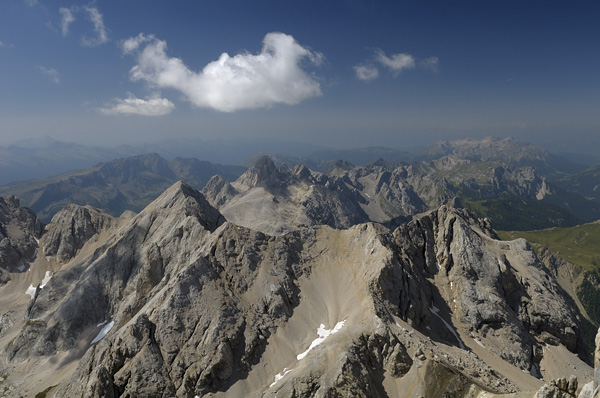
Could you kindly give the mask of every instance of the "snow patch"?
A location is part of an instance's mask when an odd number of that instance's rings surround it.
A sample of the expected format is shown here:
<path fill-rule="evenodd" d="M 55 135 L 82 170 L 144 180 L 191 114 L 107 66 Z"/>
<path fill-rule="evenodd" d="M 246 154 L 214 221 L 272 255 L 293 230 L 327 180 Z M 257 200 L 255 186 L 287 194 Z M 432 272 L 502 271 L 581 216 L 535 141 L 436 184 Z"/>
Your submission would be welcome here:
<path fill-rule="evenodd" d="M 114 321 L 111 321 L 102 328 L 98 334 L 92 341 L 90 344 L 91 345 L 92 345 L 98 342 L 103 338 L 105 337 L 107 333 L 111 330 L 114 325 Z"/>
<path fill-rule="evenodd" d="M 24 265 L 20 265 L 17 269 L 19 270 L 17 271 L 23 272 L 25 270 L 25 266 Z"/>
<path fill-rule="evenodd" d="M 324 342 L 326 338 L 333 334 L 337 333 L 345 324 L 346 320 L 337 323 L 334 328 L 330 330 L 326 329 L 324 324 L 321 324 L 316 333 L 320 336 L 312 342 L 307 350 L 301 354 L 297 355 L 297 360 L 301 360 L 314 348 Z"/>
<path fill-rule="evenodd" d="M 45 276 L 42 281 L 40 288 L 44 288 L 47 283 L 49 282 L 52 277 L 53 273 L 49 271 L 46 271 Z"/>
<path fill-rule="evenodd" d="M 438 271 L 441 270 L 441 264 L 440 266 L 439 262 L 436 261 L 436 266 Z"/>
<path fill-rule="evenodd" d="M 483 344 L 482 342 L 477 339 L 474 338 L 473 340 L 479 345 L 483 348 L 485 349 L 486 348 Z"/>
<path fill-rule="evenodd" d="M 97 327 L 101 327 L 105 325 L 105 323 L 106 325 L 108 321 L 104 321 L 102 322 L 98 324 L 97 323 Z"/>
<path fill-rule="evenodd" d="M 27 289 L 25 293 L 31 296 L 32 300 L 35 297 L 36 287 L 34 287 L 31 283 L 30 285 Z"/>
<path fill-rule="evenodd" d="M 40 285 L 39 284 L 40 289 L 43 289 L 47 283 L 48 283 L 52 276 L 52 272 L 48 271 L 46 271 L 45 275 Z M 26 294 L 30 295 L 32 299 L 35 297 L 35 293 L 37 288 L 32 285 L 34 284 L 30 284 L 25 293 Z"/>
<path fill-rule="evenodd" d="M 439 309 L 432 304 L 433 305 L 429 308 L 430 312 L 437 316 L 443 323 L 448 330 L 454 335 L 459 343 L 460 348 L 462 349 L 466 349 L 466 348 L 455 329 L 442 318 L 439 314 Z"/>
<path fill-rule="evenodd" d="M 294 369 L 290 369 L 284 368 L 283 372 L 282 373 L 278 373 L 275 377 L 275 380 L 272 384 L 271 382 L 270 388 L 272 387 L 288 373 L 292 371 Z"/>

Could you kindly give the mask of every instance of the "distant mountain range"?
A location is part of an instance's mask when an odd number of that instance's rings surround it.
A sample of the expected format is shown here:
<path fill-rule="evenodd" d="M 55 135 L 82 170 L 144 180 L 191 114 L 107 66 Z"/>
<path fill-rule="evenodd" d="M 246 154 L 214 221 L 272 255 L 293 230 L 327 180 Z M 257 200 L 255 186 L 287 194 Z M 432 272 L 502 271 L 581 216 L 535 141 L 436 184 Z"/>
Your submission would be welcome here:
<path fill-rule="evenodd" d="M 213 175 L 218 174 L 230 179 L 235 179 L 244 171 L 245 167 L 214 164 L 210 162 L 195 159 L 177 158 L 169 162 L 157 154 L 146 154 L 99 164 L 90 168 L 73 171 L 49 178 L 0 187 L 0 196 L 14 195 L 22 200 L 22 204 L 35 211 L 40 219 L 47 223 L 55 213 L 68 204 L 89 205 L 104 209 L 115 215 L 119 215 L 126 210 L 137 212 L 153 200 L 168 187 L 178 180 L 185 180 L 197 188 L 203 187 Z"/>
<path fill-rule="evenodd" d="M 38 139 L 28 139 L 8 146 L 0 147 L 0 186 L 21 181 L 51 177 L 68 171 L 90 167 L 102 162 L 107 162 L 115 159 L 150 153 L 157 153 L 169 161 L 178 158 L 195 158 L 219 164 L 240 165 L 250 167 L 259 156 L 268 155 L 277 164 L 284 163 L 291 168 L 300 163 L 315 171 L 328 171 L 333 167 L 339 167 L 341 161 L 357 166 L 365 165 L 379 159 L 392 163 L 432 160 L 445 156 L 453 155 L 473 160 L 478 157 L 483 161 L 511 159 L 514 165 L 521 159 L 530 166 L 537 161 L 538 171 L 545 176 L 562 172 L 571 174 L 600 163 L 600 156 L 584 155 L 572 153 L 552 154 L 536 146 L 519 142 L 511 138 L 490 138 L 479 140 L 442 141 L 422 150 L 415 148 L 407 150 L 374 146 L 373 147 L 339 150 L 301 143 L 262 139 L 211 140 L 193 139 L 171 139 L 160 142 L 112 147 L 94 147 L 58 141 L 49 137 Z M 505 152 L 494 153 L 500 143 Z"/>
<path fill-rule="evenodd" d="M 323 149 L 323 147 L 312 145 L 273 140 L 248 139 L 242 138 L 233 140 L 172 139 L 151 143 L 108 147 L 88 146 L 58 141 L 50 137 L 24 140 L 8 146 L 0 147 L 0 186 L 35 179 L 46 178 L 70 171 L 90 167 L 100 163 L 126 157 L 151 153 L 157 153 L 169 161 L 178 158 L 196 158 L 218 164 L 242 165 L 246 159 L 261 151 L 282 152 L 294 156 L 299 156 Z"/>
<path fill-rule="evenodd" d="M 372 221 L 397 226 L 420 212 L 447 202 L 468 208 L 480 217 L 490 218 L 495 228 L 506 230 L 527 230 L 561 226 L 572 226 L 600 218 L 600 201 L 597 195 L 600 177 L 597 167 L 587 169 L 552 155 L 540 148 L 511 139 L 489 138 L 481 141 L 468 140 L 440 143 L 419 154 L 411 155 L 416 160 L 411 162 L 392 162 L 380 159 L 365 165 L 355 166 L 346 160 L 328 161 L 322 158 L 320 165 L 327 167 L 320 172 L 298 163 L 299 158 L 260 156 L 248 170 L 241 166 L 227 166 L 191 158 L 179 158 L 169 161 L 157 154 L 149 154 L 120 159 L 53 177 L 0 187 L 0 196 L 15 195 L 45 222 L 68 203 L 96 206 L 116 216 L 126 210 L 139 211 L 175 181 L 183 179 L 198 189 L 202 189 L 211 203 L 222 211 L 227 218 L 242 225 L 251 225 L 268 233 L 282 233 L 303 225 L 326 224 L 336 228 L 347 228 L 358 223 Z M 335 152 L 335 156 L 346 154 L 353 159 L 384 153 L 397 159 L 408 154 L 377 148 L 368 148 L 362 151 Z M 255 223 L 262 218 L 262 228 Z M 221 179 L 210 180 L 217 174 Z M 282 160 L 290 161 L 290 168 Z"/>

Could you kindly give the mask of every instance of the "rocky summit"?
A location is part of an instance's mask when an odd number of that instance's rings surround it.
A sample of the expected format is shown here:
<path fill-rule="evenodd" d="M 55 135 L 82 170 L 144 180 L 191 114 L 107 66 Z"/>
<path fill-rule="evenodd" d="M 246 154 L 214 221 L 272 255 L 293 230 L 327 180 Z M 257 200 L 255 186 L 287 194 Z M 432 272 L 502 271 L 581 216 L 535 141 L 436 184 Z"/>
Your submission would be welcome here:
<path fill-rule="evenodd" d="M 71 205 L 56 214 L 39 240 L 38 253 L 31 253 L 28 273 L 6 268 L 12 277 L 0 289 L 1 313 L 0 334 L 0 396 L 98 397 L 573 397 L 593 391 L 592 359 L 582 337 L 580 320 L 564 297 L 560 286 L 524 240 L 500 241 L 488 221 L 475 218 L 468 211 L 444 205 L 418 215 L 394 230 L 377 223 L 364 223 L 340 230 L 327 225 L 297 225 L 289 232 L 272 235 L 230 222 L 199 192 L 179 181 L 138 214 L 114 217 L 94 208 Z M 271 184 L 270 173 L 284 174 L 291 180 L 318 185 L 310 170 L 275 168 L 266 163 L 261 171 L 250 171 L 238 185 L 213 180 L 215 190 L 246 191 Z M 18 226 L 35 237 L 42 233 L 38 221 L 12 199 L 12 219 L 2 218 L 3 231 Z"/>

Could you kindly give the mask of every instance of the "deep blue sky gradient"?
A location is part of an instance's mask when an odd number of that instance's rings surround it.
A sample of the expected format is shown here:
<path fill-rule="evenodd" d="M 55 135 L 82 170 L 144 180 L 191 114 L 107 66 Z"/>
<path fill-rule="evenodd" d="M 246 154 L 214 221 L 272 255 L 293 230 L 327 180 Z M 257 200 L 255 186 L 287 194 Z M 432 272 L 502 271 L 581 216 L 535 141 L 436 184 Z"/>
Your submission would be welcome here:
<path fill-rule="evenodd" d="M 23 0 L 2 0 L 0 8 L 0 146 L 24 138 L 47 135 L 85 143 L 121 143 L 181 136 L 208 138 L 269 137 L 340 147 L 374 145 L 409 146 L 462 137 L 509 136 L 537 143 L 595 141 L 600 134 L 600 1 L 366 1 L 358 0 L 306 1 L 258 1 L 222 0 L 218 1 L 98 0 L 90 2 L 40 0 L 31 6 Z M 259 53 L 265 33 L 282 32 L 293 36 L 299 44 L 324 54 L 323 64 L 302 66 L 320 82 L 322 95 L 294 105 L 276 105 L 267 109 L 245 110 L 229 113 L 194 107 L 178 92 L 167 88 L 159 91 L 177 106 L 172 113 L 162 116 L 103 115 L 97 111 L 103 104 L 131 93 L 141 99 L 157 90 L 143 82 L 130 81 L 128 72 L 135 64 L 135 58 L 122 55 L 118 43 L 139 33 L 152 34 L 168 43 L 168 56 L 180 58 L 191 70 L 198 71 L 221 54 Z M 432 56 L 439 58 L 438 72 L 418 67 L 395 75 L 379 67 L 379 78 L 369 83 L 356 79 L 353 66 L 373 60 L 376 47 L 388 54 L 408 53 L 418 62 Z M 80 12 L 65 38 L 60 31 L 60 8 L 76 5 L 94 7 L 102 14 L 109 42 L 93 47 L 81 46 L 81 36 L 94 37 L 92 23 Z M 59 72 L 59 84 L 40 71 L 42 66 Z"/>

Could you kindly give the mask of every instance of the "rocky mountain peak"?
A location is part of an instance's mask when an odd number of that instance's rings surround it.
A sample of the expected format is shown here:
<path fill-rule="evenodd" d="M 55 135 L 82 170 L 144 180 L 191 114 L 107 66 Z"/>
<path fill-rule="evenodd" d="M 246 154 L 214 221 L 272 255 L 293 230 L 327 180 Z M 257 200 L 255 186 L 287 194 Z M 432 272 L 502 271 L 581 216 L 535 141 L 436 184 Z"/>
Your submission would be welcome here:
<path fill-rule="evenodd" d="M 278 169 L 270 157 L 266 155 L 261 155 L 245 173 L 240 176 L 236 182 L 239 186 L 245 189 L 250 189 L 259 186 L 271 186 L 280 182 L 282 171 Z"/>
<path fill-rule="evenodd" d="M 174 218 L 183 215 L 187 217 L 193 216 L 198 219 L 206 230 L 213 231 L 226 220 L 218 210 L 213 207 L 206 199 L 202 193 L 196 190 L 186 183 L 182 181 L 177 181 L 140 213 L 160 213 L 167 217 L 172 214 Z"/>
<path fill-rule="evenodd" d="M 218 208 L 224 204 L 232 198 L 238 193 L 236 189 L 228 182 L 224 180 L 221 176 L 217 175 L 211 178 L 207 183 L 205 187 L 201 191 L 211 205 Z"/>
<path fill-rule="evenodd" d="M 301 179 L 305 179 L 311 177 L 312 174 L 309 168 L 302 164 L 299 164 L 294 168 L 292 173 L 298 178 Z"/>

